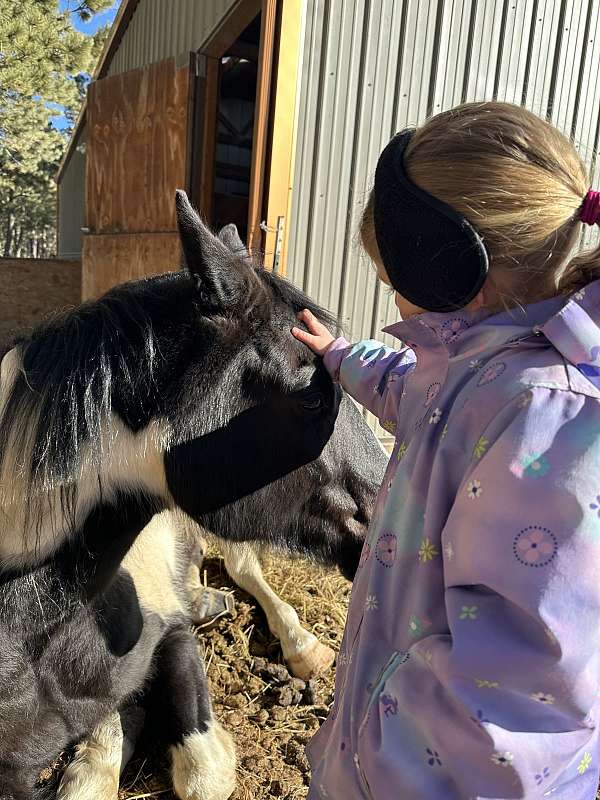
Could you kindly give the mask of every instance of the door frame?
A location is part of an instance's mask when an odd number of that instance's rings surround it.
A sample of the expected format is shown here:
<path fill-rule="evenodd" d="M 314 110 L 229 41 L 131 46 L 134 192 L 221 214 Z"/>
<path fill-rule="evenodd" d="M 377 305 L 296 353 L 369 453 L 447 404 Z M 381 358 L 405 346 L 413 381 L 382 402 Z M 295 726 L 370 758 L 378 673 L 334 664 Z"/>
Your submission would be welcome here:
<path fill-rule="evenodd" d="M 192 200 L 208 219 L 212 219 L 220 60 L 252 20 L 261 13 L 261 26 L 248 211 L 248 246 L 251 251 L 258 252 L 266 250 L 269 261 L 265 266 L 283 271 L 285 243 L 289 226 L 285 226 L 285 238 L 281 239 L 272 224 L 281 218 L 288 220 L 295 137 L 297 72 L 300 52 L 300 21 L 302 17 L 302 0 L 241 0 L 230 12 L 209 40 L 197 54 L 195 113 L 191 175 Z M 284 39 L 286 43 L 285 50 L 279 46 Z"/>
<path fill-rule="evenodd" d="M 264 231 L 261 226 L 263 219 L 263 202 L 266 187 L 267 149 L 271 127 L 271 106 L 272 82 L 274 55 L 276 43 L 276 31 L 278 0 L 263 0 L 261 12 L 261 25 L 257 82 L 257 93 L 255 107 L 249 198 L 248 229 L 248 245 L 251 252 L 262 248 Z"/>
<path fill-rule="evenodd" d="M 295 159 L 298 127 L 299 98 L 304 21 L 306 6 L 305 0 L 279 0 L 272 83 L 273 87 L 270 108 L 270 124 L 263 209 L 265 224 L 264 229 L 264 249 L 265 267 L 285 275 L 287 251 L 290 229 Z"/>

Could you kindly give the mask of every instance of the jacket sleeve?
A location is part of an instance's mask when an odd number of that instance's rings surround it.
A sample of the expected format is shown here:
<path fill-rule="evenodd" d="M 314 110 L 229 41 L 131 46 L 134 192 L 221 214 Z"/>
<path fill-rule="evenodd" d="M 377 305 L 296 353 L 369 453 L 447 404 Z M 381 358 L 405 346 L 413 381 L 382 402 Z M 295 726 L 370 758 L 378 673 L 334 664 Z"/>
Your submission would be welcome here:
<path fill-rule="evenodd" d="M 325 355 L 324 363 L 334 380 L 338 381 L 351 396 L 379 419 L 383 427 L 389 430 L 395 427 L 399 402 L 406 374 L 415 364 L 415 353 L 408 348 L 397 351 L 373 340 L 365 340 L 353 345 L 342 337 L 334 341 Z"/>
<path fill-rule="evenodd" d="M 597 399 L 559 390 L 535 388 L 496 418 L 476 442 L 471 465 L 453 502 L 442 531 L 441 553 L 448 632 L 423 638 L 412 647 L 409 661 L 397 670 L 390 690 L 404 705 L 405 730 L 432 758 L 412 774 L 415 798 L 561 798 L 595 797 L 598 780 L 596 719 L 600 681 L 600 404 Z M 437 768 L 437 789 L 424 789 L 432 777 Z M 404 776 L 414 769 L 404 760 Z"/>

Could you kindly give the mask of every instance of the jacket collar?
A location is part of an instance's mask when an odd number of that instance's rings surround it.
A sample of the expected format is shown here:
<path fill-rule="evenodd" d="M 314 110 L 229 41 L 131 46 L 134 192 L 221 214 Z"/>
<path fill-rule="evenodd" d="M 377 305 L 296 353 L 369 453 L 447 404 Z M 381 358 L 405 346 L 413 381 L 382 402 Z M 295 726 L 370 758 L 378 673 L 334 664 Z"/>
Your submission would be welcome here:
<path fill-rule="evenodd" d="M 485 350 L 538 335 L 545 323 L 562 309 L 568 301 L 562 296 L 545 300 L 523 307 L 519 307 L 495 314 L 480 310 L 474 312 L 463 310 L 447 313 L 427 312 L 393 324 L 384 328 L 384 332 L 399 340 L 416 351 L 418 356 L 428 351 L 434 351 L 441 355 L 445 353 L 448 358 L 472 356 Z"/>

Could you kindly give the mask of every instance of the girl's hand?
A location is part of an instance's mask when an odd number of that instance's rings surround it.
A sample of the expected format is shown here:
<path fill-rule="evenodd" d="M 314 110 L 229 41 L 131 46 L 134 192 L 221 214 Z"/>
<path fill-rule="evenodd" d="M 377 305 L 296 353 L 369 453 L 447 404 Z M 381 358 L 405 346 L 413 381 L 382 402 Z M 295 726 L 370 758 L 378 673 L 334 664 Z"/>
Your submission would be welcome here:
<path fill-rule="evenodd" d="M 321 357 L 325 354 L 335 339 L 331 333 L 309 310 L 305 309 L 298 315 L 298 319 L 306 325 L 308 332 L 296 327 L 292 328 L 292 333 L 298 340 L 306 345 L 315 353 Z"/>

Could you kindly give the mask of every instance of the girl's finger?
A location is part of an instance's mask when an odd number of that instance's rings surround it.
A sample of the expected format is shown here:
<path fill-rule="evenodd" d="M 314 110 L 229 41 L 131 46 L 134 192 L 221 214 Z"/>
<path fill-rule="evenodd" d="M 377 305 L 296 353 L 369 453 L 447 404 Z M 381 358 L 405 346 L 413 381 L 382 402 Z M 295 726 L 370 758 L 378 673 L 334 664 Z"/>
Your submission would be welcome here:
<path fill-rule="evenodd" d="M 299 318 L 307 327 L 312 334 L 317 335 L 326 335 L 328 332 L 327 328 L 307 309 L 303 309 Z"/>
<path fill-rule="evenodd" d="M 314 337 L 309 333 L 297 327 L 293 327 L 291 331 L 294 337 L 305 344 L 310 345 Z"/>

